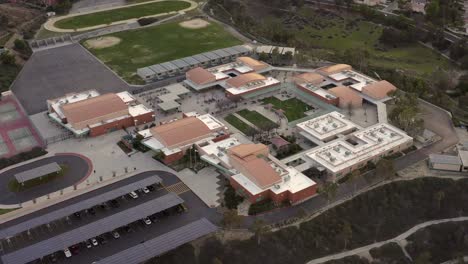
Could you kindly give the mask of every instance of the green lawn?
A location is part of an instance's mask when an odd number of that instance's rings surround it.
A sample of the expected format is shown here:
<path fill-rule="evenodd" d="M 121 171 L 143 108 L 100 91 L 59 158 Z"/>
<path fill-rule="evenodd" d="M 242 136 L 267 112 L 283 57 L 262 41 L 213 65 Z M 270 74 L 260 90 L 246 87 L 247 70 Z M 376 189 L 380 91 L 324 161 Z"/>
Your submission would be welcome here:
<path fill-rule="evenodd" d="M 67 166 L 63 164 L 60 165 L 61 169 L 58 173 L 52 173 L 48 175 L 42 176 L 44 177 L 34 179 L 27 181 L 22 184 L 19 183 L 16 179 L 12 179 L 8 184 L 8 189 L 13 192 L 21 192 L 36 186 L 48 183 L 58 178 L 62 177 L 66 174 L 68 170 L 68 166 Z"/>
<path fill-rule="evenodd" d="M 275 109 L 281 109 L 285 111 L 284 113 L 289 122 L 299 119 L 300 119 L 306 116 L 304 113 L 312 109 L 313 108 L 300 100 L 296 98 L 293 98 L 282 101 L 274 97 L 269 97 L 262 100 L 264 104 L 268 104 L 269 103 L 273 105 Z"/>
<path fill-rule="evenodd" d="M 16 208 L 14 209 L 0 209 L 0 215 L 8 213 L 17 209 L 18 209 L 20 208 Z"/>
<path fill-rule="evenodd" d="M 189 29 L 179 26 L 178 23 L 170 23 L 161 25 L 132 31 L 128 31 L 112 34 L 110 36 L 118 37 L 122 40 L 119 44 L 111 47 L 98 49 L 90 49 L 90 51 L 126 80 L 130 80 L 131 76 L 135 74 L 137 69 L 143 67 L 209 51 L 241 44 L 243 43 L 238 40 L 224 30 L 222 26 L 213 23 L 207 27 L 199 29 Z"/>
<path fill-rule="evenodd" d="M 181 10 L 190 7 L 190 3 L 183 1 L 163 1 L 161 2 L 157 2 L 128 7 L 105 11 L 95 13 L 72 17 L 57 21 L 55 24 L 56 27 L 66 29 L 77 29 L 105 24 L 109 24 L 113 22 L 124 20 L 152 15 L 154 15 Z"/>
<path fill-rule="evenodd" d="M 0 64 L 0 92 L 3 92 L 8 90 L 11 84 L 15 79 L 17 75 L 21 69 L 21 67 L 17 65 L 8 65 Z"/>
<path fill-rule="evenodd" d="M 328 58 L 332 59 L 335 55 L 339 54 L 348 49 L 359 48 L 364 48 L 368 50 L 370 54 L 369 63 L 373 66 L 404 70 L 419 75 L 426 75 L 430 74 L 438 67 L 447 68 L 452 66 L 450 62 L 439 54 L 424 46 L 418 43 L 411 44 L 406 46 L 382 49 L 379 44 L 379 38 L 381 35 L 383 28 L 379 25 L 364 21 L 356 21 L 355 17 L 345 17 L 343 20 L 339 19 L 317 21 L 318 27 L 308 26 L 297 32 L 297 38 L 306 43 L 311 43 L 312 48 L 308 52 L 316 56 Z M 320 15 L 316 15 L 314 19 L 320 19 Z"/>
<path fill-rule="evenodd" d="M 274 122 L 264 116 L 256 111 L 251 111 L 247 109 L 243 109 L 237 113 L 248 121 L 260 128 L 263 126 L 273 127 L 277 127 L 278 125 Z"/>
<path fill-rule="evenodd" d="M 230 114 L 223 119 L 237 129 L 245 134 L 247 133 L 247 132 L 251 127 L 247 124 L 235 116 L 231 114 Z"/>

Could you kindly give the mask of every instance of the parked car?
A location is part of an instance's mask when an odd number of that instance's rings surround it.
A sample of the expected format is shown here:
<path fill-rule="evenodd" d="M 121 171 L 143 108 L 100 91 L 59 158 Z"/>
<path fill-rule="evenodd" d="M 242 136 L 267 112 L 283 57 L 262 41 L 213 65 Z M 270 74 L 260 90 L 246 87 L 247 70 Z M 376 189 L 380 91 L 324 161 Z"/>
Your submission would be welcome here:
<path fill-rule="evenodd" d="M 80 212 L 75 212 L 74 215 L 76 218 L 81 219 L 81 215 Z"/>
<path fill-rule="evenodd" d="M 52 253 L 49 258 L 52 263 L 56 263 L 57 261 L 57 257 L 55 253 Z"/>
<path fill-rule="evenodd" d="M 147 225 L 149 225 L 153 222 L 147 217 L 141 220 L 143 220 L 143 222 Z"/>
<path fill-rule="evenodd" d="M 92 246 L 91 242 L 88 240 L 85 241 L 86 248 L 91 248 Z"/>
<path fill-rule="evenodd" d="M 115 230 L 113 231 L 112 232 L 112 236 L 116 239 L 120 238 L 120 234 Z"/>
<path fill-rule="evenodd" d="M 129 193 L 129 196 L 134 199 L 137 199 L 138 197 L 137 193 L 133 191 Z"/>
<path fill-rule="evenodd" d="M 128 225 L 124 227 L 124 230 L 128 233 L 134 232 L 133 231 L 133 229 L 129 226 Z"/>
<path fill-rule="evenodd" d="M 92 215 L 95 215 L 96 213 L 95 209 L 94 208 L 90 208 L 89 210 L 88 208 L 88 213 Z"/>
<path fill-rule="evenodd" d="M 140 190 L 144 193 L 148 193 L 151 191 L 146 187 L 145 187 Z"/>
<path fill-rule="evenodd" d="M 68 248 L 70 249 L 70 250 L 73 255 L 77 255 L 79 252 L 79 245 L 74 245 Z"/>
<path fill-rule="evenodd" d="M 150 191 L 154 191 L 155 189 L 156 188 L 152 185 L 151 185 L 147 187 Z"/>
<path fill-rule="evenodd" d="M 69 249 L 67 248 L 66 247 L 63 251 L 65 255 L 66 258 L 70 258 L 72 255 Z"/>
<path fill-rule="evenodd" d="M 97 242 L 96 238 L 91 238 L 91 241 L 92 245 L 97 246 L 98 244 L 98 240 Z"/>
<path fill-rule="evenodd" d="M 103 245 L 107 243 L 108 242 L 104 235 L 102 235 L 97 238 L 99 242 Z"/>
<path fill-rule="evenodd" d="M 116 208 L 120 207 L 120 205 L 118 201 L 114 199 L 110 201 L 112 207 Z"/>

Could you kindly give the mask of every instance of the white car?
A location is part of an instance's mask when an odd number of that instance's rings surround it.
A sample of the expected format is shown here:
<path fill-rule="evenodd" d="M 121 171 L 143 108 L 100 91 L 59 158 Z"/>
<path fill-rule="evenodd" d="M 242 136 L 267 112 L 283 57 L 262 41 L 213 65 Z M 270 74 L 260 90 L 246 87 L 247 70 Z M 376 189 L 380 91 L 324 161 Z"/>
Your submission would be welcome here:
<path fill-rule="evenodd" d="M 143 193 L 147 194 L 148 193 L 150 192 L 148 188 L 146 187 L 145 187 L 141 189 Z"/>
<path fill-rule="evenodd" d="M 147 217 L 143 219 L 143 220 L 146 225 L 149 225 L 153 222 Z"/>
<path fill-rule="evenodd" d="M 137 199 L 138 197 L 137 193 L 133 191 L 129 193 L 130 197 L 134 198 L 132 199 Z"/>
<path fill-rule="evenodd" d="M 92 245 L 97 246 L 98 244 L 98 240 L 97 242 L 96 238 L 91 238 L 91 241 Z"/>
<path fill-rule="evenodd" d="M 112 234 L 112 236 L 116 239 L 120 238 L 120 234 L 116 231 L 113 231 Z"/>
<path fill-rule="evenodd" d="M 72 255 L 69 249 L 67 248 L 66 247 L 63 251 L 65 255 L 66 258 L 70 258 Z"/>

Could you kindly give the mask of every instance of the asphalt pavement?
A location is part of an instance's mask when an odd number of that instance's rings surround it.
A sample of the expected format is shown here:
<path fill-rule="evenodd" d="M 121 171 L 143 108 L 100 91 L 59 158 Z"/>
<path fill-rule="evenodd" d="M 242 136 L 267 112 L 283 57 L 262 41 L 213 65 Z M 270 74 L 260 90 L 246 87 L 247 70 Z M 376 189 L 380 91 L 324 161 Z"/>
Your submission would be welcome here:
<path fill-rule="evenodd" d="M 71 258 L 67 259 L 59 252 L 58 256 L 60 263 L 89 263 L 109 256 L 136 245 L 144 241 L 154 238 L 203 217 L 218 225 L 221 218 L 216 209 L 208 208 L 193 192 L 189 191 L 179 195 L 184 201 L 187 208 L 187 212 L 180 214 L 174 214 L 166 217 L 162 217 L 159 221 L 149 225 L 145 225 L 140 221 L 130 224 L 134 232 L 128 233 L 124 230 L 119 231 L 121 236 L 118 240 L 107 235 L 108 243 L 94 247 L 89 249 L 84 246 L 80 246 L 80 252 Z M 79 219 L 73 216 L 67 221 L 64 219 L 53 222 L 50 227 L 42 226 L 32 229 L 30 237 L 24 233 L 18 235 L 10 240 L 10 242 L 2 241 L 2 254 L 13 251 L 31 244 L 49 238 L 99 219 L 113 214 L 149 200 L 156 198 L 168 192 L 164 189 L 160 189 L 146 194 L 141 194 L 139 199 L 119 198 L 120 207 L 105 210 L 98 207 L 94 216 L 85 214 Z M 40 217 L 45 214 L 89 198 L 129 184 L 136 181 L 155 175 L 159 176 L 163 181 L 164 186 L 168 186 L 181 182 L 174 174 L 163 171 L 147 171 L 70 199 L 2 224 L 0 225 L 0 229 L 15 225 L 32 218 Z M 45 261 L 41 263 L 49 263 Z"/>
<path fill-rule="evenodd" d="M 16 204 L 32 200 L 33 199 L 65 188 L 73 185 L 86 177 L 91 166 L 85 158 L 75 155 L 62 154 L 64 155 L 57 155 L 45 158 L 17 167 L 8 170 L 0 174 L 0 204 Z M 14 179 L 14 175 L 20 172 L 36 168 L 56 161 L 59 164 L 64 164 L 68 166 L 68 170 L 65 176 L 53 180 L 53 181 L 40 185 L 31 188 L 21 192 L 11 192 L 8 187 L 9 182 Z"/>
<path fill-rule="evenodd" d="M 85 91 L 91 89 L 95 89 L 101 93 L 118 92 L 129 90 L 129 86 L 85 49 L 79 43 L 75 44 L 34 52 L 21 71 L 11 88 L 14 93 L 25 109 L 29 116 L 47 110 L 46 100 L 60 97 L 68 93 Z"/>

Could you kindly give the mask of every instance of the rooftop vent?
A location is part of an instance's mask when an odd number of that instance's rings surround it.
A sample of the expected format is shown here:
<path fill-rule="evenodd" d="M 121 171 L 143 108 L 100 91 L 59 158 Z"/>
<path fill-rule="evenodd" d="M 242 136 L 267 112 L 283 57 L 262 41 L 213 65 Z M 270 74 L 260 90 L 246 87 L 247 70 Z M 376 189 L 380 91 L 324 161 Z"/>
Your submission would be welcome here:
<path fill-rule="evenodd" d="M 347 150 L 346 152 L 345 150 L 345 156 L 347 156 L 351 155 L 351 152 Z"/>
<path fill-rule="evenodd" d="M 280 189 L 280 185 L 276 184 L 274 186 L 275 189 Z"/>

